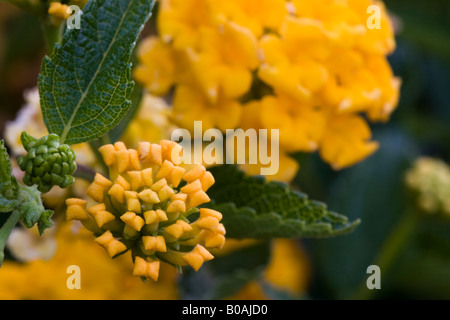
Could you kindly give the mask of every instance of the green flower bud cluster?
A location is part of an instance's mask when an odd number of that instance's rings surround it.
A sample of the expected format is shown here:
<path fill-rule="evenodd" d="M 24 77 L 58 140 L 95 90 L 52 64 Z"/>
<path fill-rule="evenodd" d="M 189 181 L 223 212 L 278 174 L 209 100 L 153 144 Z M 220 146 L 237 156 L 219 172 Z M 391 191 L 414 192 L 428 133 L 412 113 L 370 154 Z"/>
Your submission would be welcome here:
<path fill-rule="evenodd" d="M 66 188 L 73 184 L 75 178 L 71 175 L 76 171 L 75 152 L 66 144 L 60 144 L 60 139 L 58 135 L 54 134 L 50 134 L 39 139 L 32 137 L 24 131 L 21 136 L 22 143 L 28 154 L 18 158 L 18 163 L 20 167 L 25 173 L 23 181 L 27 186 L 37 185 L 38 190 L 44 193 L 48 192 L 53 186 L 57 185 L 62 188 Z"/>

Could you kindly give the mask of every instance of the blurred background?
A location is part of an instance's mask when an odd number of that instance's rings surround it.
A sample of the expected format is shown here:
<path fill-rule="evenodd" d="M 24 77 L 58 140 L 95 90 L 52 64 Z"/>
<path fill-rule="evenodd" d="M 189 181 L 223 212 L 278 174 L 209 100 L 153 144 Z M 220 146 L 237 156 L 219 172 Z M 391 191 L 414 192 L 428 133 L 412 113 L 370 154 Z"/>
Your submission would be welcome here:
<path fill-rule="evenodd" d="M 351 235 L 330 239 L 300 241 L 309 260 L 310 270 L 306 293 L 303 297 L 315 299 L 337 299 L 360 298 L 383 299 L 450 299 L 450 216 L 423 215 L 411 230 L 405 230 L 409 224 L 409 211 L 415 210 L 405 184 L 405 173 L 419 156 L 431 156 L 450 163 L 450 25 L 450 0 L 386 0 L 385 4 L 393 16 L 396 28 L 397 49 L 389 59 L 396 75 L 402 79 L 400 104 L 388 123 L 373 125 L 374 139 L 380 142 L 380 149 L 372 156 L 361 163 L 336 173 L 316 155 L 296 154 L 302 168 L 294 181 L 312 198 L 325 202 L 332 210 L 346 215 L 352 220 L 360 218 L 363 222 Z M 23 92 L 36 86 L 41 61 L 45 53 L 45 48 L 39 21 L 34 17 L 5 2 L 0 2 L 0 137 L 2 137 L 5 123 L 13 119 L 24 102 Z M 381 258 L 384 264 L 381 268 L 382 290 L 364 290 L 368 266 L 377 263 Z M 385 246 L 392 246 L 392 257 L 380 256 L 381 250 L 390 252 Z M 396 247 L 400 240 L 391 236 L 405 233 L 406 241 Z"/>

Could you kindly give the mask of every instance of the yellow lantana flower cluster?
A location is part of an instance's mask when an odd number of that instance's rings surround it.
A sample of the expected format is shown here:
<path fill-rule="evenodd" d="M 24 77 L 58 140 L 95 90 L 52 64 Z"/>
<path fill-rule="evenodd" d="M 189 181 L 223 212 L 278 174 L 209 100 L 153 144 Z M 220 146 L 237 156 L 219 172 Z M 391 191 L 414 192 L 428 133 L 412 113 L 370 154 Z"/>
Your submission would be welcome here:
<path fill-rule="evenodd" d="M 108 256 L 103 254 L 102 248 L 92 241 L 92 233 L 86 229 L 79 226 L 78 220 L 72 222 L 59 222 L 56 229 L 46 230 L 43 236 L 39 236 L 37 229 L 33 235 L 32 245 L 28 242 L 19 244 L 27 239 L 17 237 L 9 247 L 18 245 L 22 247 L 22 255 L 27 254 L 29 259 L 19 261 L 5 260 L 2 265 L 0 275 L 0 299 L 11 300 L 123 300 L 129 299 L 138 300 L 154 299 L 159 300 L 178 299 L 178 291 L 176 283 L 177 274 L 170 265 L 161 266 L 160 275 L 158 282 L 144 283 L 131 274 L 133 269 L 130 251 L 112 261 Z M 81 273 L 81 290 L 69 289 L 67 285 L 68 276 L 67 269 L 72 264 L 79 266 Z M 45 256 L 30 256 L 37 246 L 49 241 L 54 242 L 55 252 Z M 11 253 L 17 258 L 16 254 L 20 248 L 15 248 Z M 30 228 L 22 232 L 30 232 Z M 48 243 L 45 248 L 48 252 Z"/>
<path fill-rule="evenodd" d="M 206 191 L 215 183 L 212 174 L 201 165 L 195 165 L 189 171 L 177 164 L 182 151 L 182 146 L 170 140 L 162 140 L 158 145 L 140 141 L 137 150 L 127 148 L 123 142 L 103 146 L 99 150 L 103 157 L 105 163 L 109 168 L 109 179 L 98 173 L 85 193 L 95 201 L 89 204 L 86 200 L 75 198 L 66 199 L 67 209 L 66 216 L 67 220 L 79 220 L 96 235 L 96 242 L 105 248 L 111 257 L 115 257 L 128 250 L 132 252 L 134 263 L 133 275 L 158 280 L 160 260 L 176 266 L 191 265 L 196 271 L 202 266 L 203 262 L 213 259 L 213 255 L 206 248 L 221 248 L 225 241 L 225 228 L 220 222 L 222 214 L 214 210 L 196 207 L 210 201 Z"/>
<path fill-rule="evenodd" d="M 224 1 L 202 0 L 160 0 L 157 19 L 158 35 L 147 38 L 140 44 L 138 56 L 140 62 L 135 71 L 135 78 L 154 94 L 165 95 L 174 87 L 173 100 L 174 121 L 182 127 L 192 130 L 195 119 L 203 121 L 203 130 L 214 127 L 222 130 L 249 127 L 256 129 L 280 129 L 281 164 L 294 167 L 287 176 L 292 178 L 296 168 L 293 160 L 286 159 L 290 153 L 319 151 L 322 158 L 334 168 L 339 169 L 352 165 L 373 153 L 379 145 L 371 139 L 371 131 L 364 117 L 372 121 L 386 121 L 397 104 L 400 81 L 394 75 L 385 57 L 395 49 L 393 30 L 382 2 L 373 0 L 319 0 L 315 1 L 303 0 L 230 0 Z M 374 5 L 379 9 L 379 28 L 368 28 L 368 8 Z"/>

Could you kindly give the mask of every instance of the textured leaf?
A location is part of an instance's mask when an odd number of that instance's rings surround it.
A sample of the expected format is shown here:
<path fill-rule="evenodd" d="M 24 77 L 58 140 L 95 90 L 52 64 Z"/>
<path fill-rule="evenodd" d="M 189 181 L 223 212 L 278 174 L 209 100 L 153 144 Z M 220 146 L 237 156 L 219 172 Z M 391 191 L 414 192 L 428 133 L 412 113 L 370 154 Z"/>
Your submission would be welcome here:
<path fill-rule="evenodd" d="M 341 235 L 350 232 L 359 224 L 359 220 L 349 222 L 345 216 L 329 211 L 325 204 L 309 199 L 306 194 L 293 190 L 286 184 L 265 181 L 263 177 L 251 177 L 247 176 L 235 166 L 225 165 L 211 168 L 210 170 L 215 177 L 216 183 L 208 192 L 213 202 L 208 206 L 223 213 L 223 222 L 227 231 L 227 237 L 236 238 L 256 238 L 265 239 L 277 237 L 290 238 L 312 237 L 317 238 Z"/>
<path fill-rule="evenodd" d="M 61 138 L 61 143 L 74 144 L 92 140 L 105 134 L 116 125 L 127 112 L 131 104 L 130 99 L 135 83 L 131 80 L 131 68 L 130 57 L 139 33 L 150 15 L 154 0 L 98 0 L 89 2 L 85 7 L 81 19 L 81 29 L 67 29 L 61 44 L 57 44 L 51 56 L 44 58 L 38 82 L 44 121 L 50 133 L 57 133 Z"/>

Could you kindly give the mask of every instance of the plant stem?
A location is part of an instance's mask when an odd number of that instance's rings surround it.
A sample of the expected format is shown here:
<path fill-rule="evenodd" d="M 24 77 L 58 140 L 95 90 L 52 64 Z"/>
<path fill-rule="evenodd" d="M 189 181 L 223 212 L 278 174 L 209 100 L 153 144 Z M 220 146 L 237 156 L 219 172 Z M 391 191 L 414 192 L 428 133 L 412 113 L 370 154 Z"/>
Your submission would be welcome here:
<path fill-rule="evenodd" d="M 419 213 L 414 210 L 404 214 L 383 245 L 377 258 L 374 264 L 380 268 L 383 276 L 387 275 L 398 255 L 404 247 L 414 230 L 420 218 Z M 367 288 L 367 284 L 364 282 L 357 291 L 353 299 L 358 300 L 367 300 L 373 297 L 377 290 Z"/>
<path fill-rule="evenodd" d="M 0 230 L 0 267 L 1 267 L 4 257 L 4 250 L 7 241 L 11 232 L 14 227 L 18 222 L 20 217 L 20 211 L 18 210 L 14 210 L 3 225 Z"/>
<path fill-rule="evenodd" d="M 92 182 L 94 179 L 96 172 L 92 169 L 84 165 L 78 164 L 77 162 L 77 168 L 74 174 L 74 177 L 83 179 L 87 181 Z"/>

